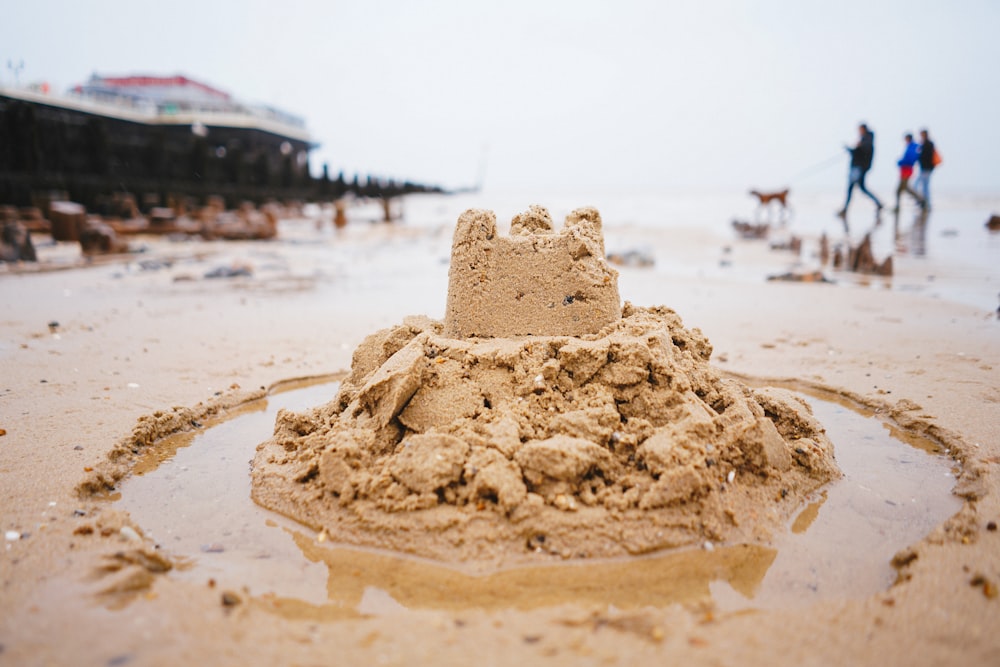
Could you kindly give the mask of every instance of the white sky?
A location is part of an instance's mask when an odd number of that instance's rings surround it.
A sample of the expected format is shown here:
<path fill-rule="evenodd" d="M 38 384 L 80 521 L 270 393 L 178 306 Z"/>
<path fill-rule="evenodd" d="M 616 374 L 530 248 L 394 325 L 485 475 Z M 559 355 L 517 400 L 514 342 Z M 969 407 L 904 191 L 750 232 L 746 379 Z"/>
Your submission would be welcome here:
<path fill-rule="evenodd" d="M 484 154 L 487 158 L 487 188 L 550 187 L 762 188 L 843 189 L 847 160 L 799 179 L 798 173 L 841 152 L 843 143 L 856 141 L 856 124 L 863 119 L 876 131 L 876 164 L 870 181 L 888 198 L 904 131 L 927 126 L 946 161 L 934 176 L 936 190 L 1000 192 L 1000 37 L 1000 1 L 766 1 L 550 1 L 263 1 L 33 0 L 9 3 L 0 10 L 0 82 L 12 83 L 7 60 L 24 61 L 21 82 L 47 80 L 60 91 L 92 74 L 182 73 L 226 90 L 243 100 L 266 102 L 303 116 L 322 147 L 313 154 L 314 172 L 326 161 L 330 168 L 456 186 L 473 182 Z"/>

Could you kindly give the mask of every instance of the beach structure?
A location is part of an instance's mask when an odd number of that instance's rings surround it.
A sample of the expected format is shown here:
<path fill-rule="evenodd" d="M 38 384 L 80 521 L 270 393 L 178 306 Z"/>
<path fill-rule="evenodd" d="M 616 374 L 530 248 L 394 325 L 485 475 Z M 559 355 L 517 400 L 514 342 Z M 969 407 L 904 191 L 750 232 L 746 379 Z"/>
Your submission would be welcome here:
<path fill-rule="evenodd" d="M 54 190 L 98 213 L 112 193 L 126 191 L 134 194 L 143 210 L 164 204 L 172 197 L 222 196 L 231 208 L 243 201 L 261 202 L 273 199 L 332 200 L 351 192 L 359 196 L 382 197 L 430 189 L 420 185 L 367 178 L 345 179 L 343 175 L 331 180 L 325 168 L 318 179 L 310 174 L 309 153 L 316 145 L 301 117 L 269 105 L 243 103 L 219 88 L 182 75 L 146 75 L 106 76 L 94 74 L 87 82 L 72 87 L 66 94 L 55 94 L 44 84 L 18 88 L 0 88 L 0 203 L 27 207 Z"/>

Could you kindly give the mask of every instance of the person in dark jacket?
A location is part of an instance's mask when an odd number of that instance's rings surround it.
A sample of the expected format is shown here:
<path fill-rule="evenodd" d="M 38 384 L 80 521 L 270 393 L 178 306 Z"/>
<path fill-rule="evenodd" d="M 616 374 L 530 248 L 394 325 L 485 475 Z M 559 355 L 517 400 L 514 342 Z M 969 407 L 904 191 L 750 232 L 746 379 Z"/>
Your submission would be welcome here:
<path fill-rule="evenodd" d="M 936 151 L 934 143 L 930 140 L 927 128 L 920 131 L 921 139 L 918 162 L 920 167 L 920 172 L 914 184 L 915 188 L 921 195 L 923 199 L 922 207 L 926 210 L 930 211 L 929 180 L 936 165 L 935 154 Z"/>
<path fill-rule="evenodd" d="M 864 122 L 858 127 L 860 137 L 857 145 L 853 148 L 845 146 L 846 150 L 851 154 L 851 158 L 847 196 L 843 209 L 837 214 L 841 217 L 846 217 L 849 204 L 855 186 L 859 186 L 862 192 L 874 201 L 879 213 L 883 207 L 879 199 L 866 188 L 865 177 L 872 165 L 874 154 L 874 134 Z"/>
<path fill-rule="evenodd" d="M 906 133 L 904 137 L 905 146 L 903 155 L 897 162 L 900 172 L 899 182 L 896 193 L 896 201 L 895 210 L 897 213 L 900 209 L 900 202 L 903 192 L 909 193 L 922 207 L 924 203 L 923 197 L 916 192 L 910 185 L 909 181 L 914 171 L 914 166 L 919 159 L 920 149 L 919 145 L 915 142 L 912 134 Z"/>

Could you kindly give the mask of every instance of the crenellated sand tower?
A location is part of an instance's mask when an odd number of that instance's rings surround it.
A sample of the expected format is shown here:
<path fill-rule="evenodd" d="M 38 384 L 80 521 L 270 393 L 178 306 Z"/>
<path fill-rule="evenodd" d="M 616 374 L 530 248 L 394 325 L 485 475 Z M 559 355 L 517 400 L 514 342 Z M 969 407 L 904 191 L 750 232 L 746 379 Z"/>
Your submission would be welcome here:
<path fill-rule="evenodd" d="M 591 207 L 575 209 L 566 219 L 562 231 L 555 232 L 549 211 L 537 204 L 513 219 L 509 238 L 498 235 L 493 211 L 469 209 L 459 218 L 453 242 L 444 332 L 451 337 L 505 337 L 529 335 L 560 335 L 577 336 L 595 333 L 621 318 L 621 304 L 617 284 L 617 273 L 605 259 L 602 225 L 598 211 Z"/>

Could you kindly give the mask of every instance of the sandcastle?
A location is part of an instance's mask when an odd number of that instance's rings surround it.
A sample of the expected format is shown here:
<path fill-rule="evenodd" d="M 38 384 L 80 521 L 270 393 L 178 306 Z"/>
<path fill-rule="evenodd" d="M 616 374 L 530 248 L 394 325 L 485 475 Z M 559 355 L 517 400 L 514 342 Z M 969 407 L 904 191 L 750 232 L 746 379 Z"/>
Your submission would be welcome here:
<path fill-rule="evenodd" d="M 513 220 L 510 238 L 498 237 L 492 212 L 468 211 L 460 217 L 454 238 L 446 318 L 409 317 L 400 325 L 371 334 L 354 353 L 351 371 L 330 403 L 303 413 L 279 412 L 273 437 L 258 447 L 252 473 L 254 500 L 304 523 L 335 542 L 379 547 L 460 563 L 514 564 L 553 557 L 578 558 L 641 553 L 679 545 L 762 540 L 783 527 L 813 491 L 839 475 L 828 439 L 802 399 L 780 389 L 754 389 L 722 376 L 708 364 L 713 347 L 698 329 L 686 329 L 672 309 L 620 306 L 615 271 L 605 261 L 600 217 L 594 209 L 575 210 L 557 234 L 545 209 L 536 206 Z"/>

